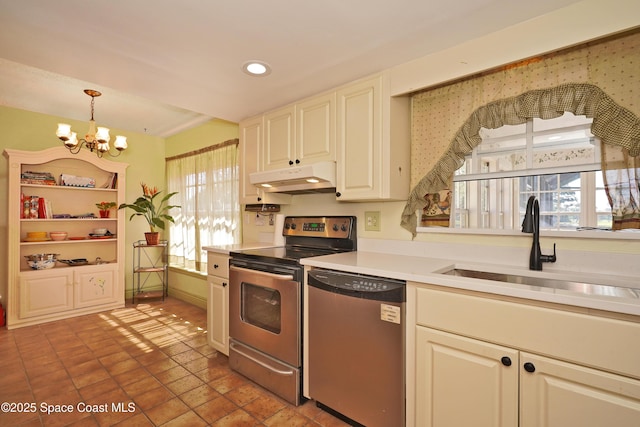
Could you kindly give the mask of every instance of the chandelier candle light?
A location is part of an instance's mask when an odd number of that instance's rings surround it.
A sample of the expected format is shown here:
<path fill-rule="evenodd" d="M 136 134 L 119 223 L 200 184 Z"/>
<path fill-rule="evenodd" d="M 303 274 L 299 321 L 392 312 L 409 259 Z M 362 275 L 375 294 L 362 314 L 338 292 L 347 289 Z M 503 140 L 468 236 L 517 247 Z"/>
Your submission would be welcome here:
<path fill-rule="evenodd" d="M 77 140 L 77 134 L 71 131 L 71 126 L 63 123 L 59 123 L 56 134 L 59 138 L 69 150 L 72 154 L 77 154 L 84 145 L 91 151 L 96 153 L 100 158 L 106 153 L 113 157 L 119 156 L 121 152 L 127 148 L 127 144 L 126 137 L 118 135 L 114 143 L 114 147 L 118 153 L 111 153 L 109 143 L 110 137 L 108 128 L 102 127 L 97 127 L 94 118 L 94 105 L 95 97 L 101 96 L 101 92 L 90 89 L 85 89 L 84 92 L 91 97 L 91 118 L 89 124 L 89 129 L 84 139 Z"/>

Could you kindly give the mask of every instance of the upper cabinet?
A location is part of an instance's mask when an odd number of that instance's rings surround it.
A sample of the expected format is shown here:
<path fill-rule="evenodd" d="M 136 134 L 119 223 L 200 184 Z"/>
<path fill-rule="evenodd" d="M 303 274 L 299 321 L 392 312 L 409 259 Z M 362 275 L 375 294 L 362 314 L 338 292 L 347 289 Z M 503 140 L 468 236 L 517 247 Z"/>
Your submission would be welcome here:
<path fill-rule="evenodd" d="M 410 97 L 391 97 L 389 93 L 389 76 L 385 73 L 340 88 L 337 93 L 337 200 L 344 201 L 405 200 L 409 194 L 410 177 Z"/>
<path fill-rule="evenodd" d="M 258 116 L 242 121 L 239 125 L 239 152 L 240 157 L 239 162 L 240 174 L 239 178 L 240 196 L 240 200 L 241 204 L 249 204 L 258 203 L 259 192 L 258 188 L 251 184 L 249 178 L 249 174 L 259 170 L 261 153 L 260 150 L 263 132 L 263 116 Z"/>
<path fill-rule="evenodd" d="M 270 170 L 283 168 L 322 161 L 335 161 L 335 92 L 311 98 L 268 113 L 264 115 L 263 170 Z"/>
<path fill-rule="evenodd" d="M 264 115 L 264 124 L 265 128 L 263 145 L 264 149 L 263 154 L 263 170 L 269 170 L 283 168 L 300 162 L 296 159 L 295 140 L 295 106 L 291 105 Z"/>
<path fill-rule="evenodd" d="M 383 73 L 298 102 L 244 121 L 240 122 L 241 178 L 241 203 L 288 203 L 291 195 L 261 191 L 250 183 L 249 174 L 258 171 L 266 171 L 310 164 L 327 161 L 336 162 L 336 196 L 338 201 L 363 201 L 406 200 L 409 192 L 410 178 L 410 100 L 408 96 L 390 97 L 388 73 Z"/>
<path fill-rule="evenodd" d="M 300 102 L 296 104 L 296 148 L 294 164 L 296 160 L 303 164 L 324 161 L 336 161 L 336 112 L 335 108 L 336 102 L 336 98 L 335 91 L 327 94 L 319 96 Z"/>
<path fill-rule="evenodd" d="M 261 170 L 261 162 L 263 150 L 264 120 L 264 116 L 258 116 L 242 121 L 239 125 L 240 140 L 239 143 L 240 159 L 239 163 L 240 173 L 239 181 L 240 193 L 240 204 L 256 204 L 260 203 L 271 204 L 285 204 L 290 203 L 291 196 L 287 194 L 268 193 L 251 184 L 249 177 L 251 173 Z"/>

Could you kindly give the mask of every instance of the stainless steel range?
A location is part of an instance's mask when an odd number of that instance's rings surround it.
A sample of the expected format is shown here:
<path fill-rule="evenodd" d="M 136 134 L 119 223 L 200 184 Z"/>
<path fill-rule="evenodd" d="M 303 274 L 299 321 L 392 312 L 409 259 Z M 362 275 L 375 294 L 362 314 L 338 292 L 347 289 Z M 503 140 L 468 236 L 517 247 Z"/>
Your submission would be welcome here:
<path fill-rule="evenodd" d="M 229 364 L 231 368 L 295 405 L 299 405 L 302 399 L 302 333 L 303 267 L 299 261 L 303 258 L 357 250 L 356 218 L 351 216 L 308 216 L 304 217 L 285 217 L 282 233 L 285 238 L 285 246 L 232 252 L 230 261 L 229 326 L 230 343 Z"/>

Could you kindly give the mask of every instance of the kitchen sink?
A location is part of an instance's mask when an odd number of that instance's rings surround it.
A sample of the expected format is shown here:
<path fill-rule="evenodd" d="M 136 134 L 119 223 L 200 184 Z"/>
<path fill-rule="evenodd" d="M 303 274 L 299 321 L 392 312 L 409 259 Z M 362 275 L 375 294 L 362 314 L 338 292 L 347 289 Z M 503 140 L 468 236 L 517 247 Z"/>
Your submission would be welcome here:
<path fill-rule="evenodd" d="M 442 273 L 447 275 L 495 281 L 561 290 L 588 295 L 605 296 L 609 296 L 621 298 L 629 298 L 640 299 L 640 289 L 628 287 L 615 286 L 577 281 L 561 280 L 512 274 L 499 273 L 468 269 L 460 268 L 453 268 Z"/>

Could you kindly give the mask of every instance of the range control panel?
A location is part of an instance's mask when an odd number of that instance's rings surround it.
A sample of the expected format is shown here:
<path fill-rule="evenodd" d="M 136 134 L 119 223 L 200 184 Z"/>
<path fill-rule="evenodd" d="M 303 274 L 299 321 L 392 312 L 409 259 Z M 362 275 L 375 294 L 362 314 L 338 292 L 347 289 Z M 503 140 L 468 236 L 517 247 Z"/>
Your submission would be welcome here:
<path fill-rule="evenodd" d="M 283 236 L 313 237 L 332 238 L 344 239 L 349 238 L 355 231 L 355 217 L 347 216 L 310 216 L 308 217 L 286 217 L 284 221 L 283 230 Z"/>

